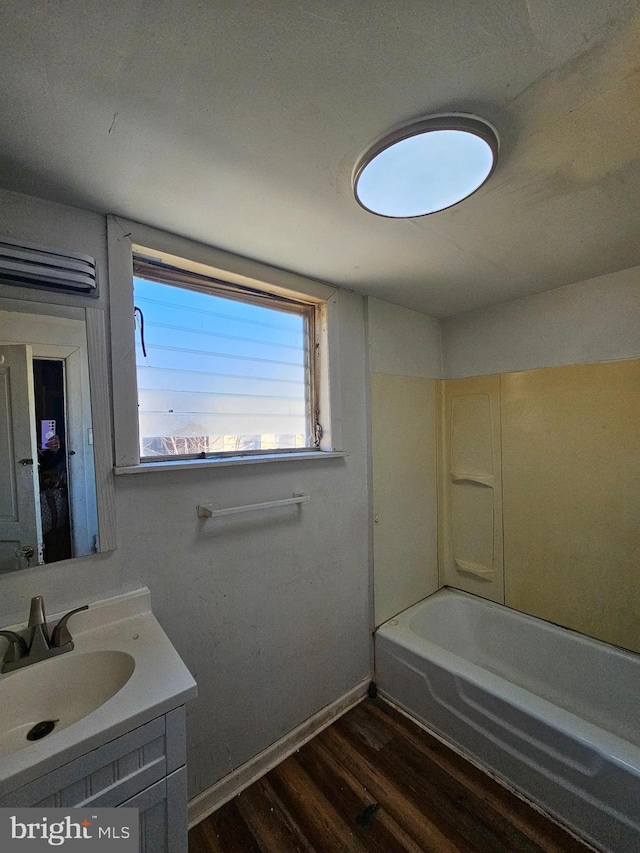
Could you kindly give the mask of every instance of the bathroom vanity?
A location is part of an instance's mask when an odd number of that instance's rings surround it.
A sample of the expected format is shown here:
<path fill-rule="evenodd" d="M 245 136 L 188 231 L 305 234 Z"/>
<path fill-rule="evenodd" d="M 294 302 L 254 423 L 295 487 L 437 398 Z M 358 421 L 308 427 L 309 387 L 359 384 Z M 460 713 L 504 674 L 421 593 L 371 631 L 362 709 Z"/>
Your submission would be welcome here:
<path fill-rule="evenodd" d="M 185 703 L 196 695 L 196 684 L 151 612 L 149 591 L 145 589 L 96 604 L 74 617 L 72 625 L 75 648 L 67 654 L 0 676 L 0 807 L 138 807 L 140 818 L 140 850 L 156 853 L 187 853 L 187 817 Z M 57 720 L 53 732 L 31 743 L 25 734 L 42 719 Z"/>

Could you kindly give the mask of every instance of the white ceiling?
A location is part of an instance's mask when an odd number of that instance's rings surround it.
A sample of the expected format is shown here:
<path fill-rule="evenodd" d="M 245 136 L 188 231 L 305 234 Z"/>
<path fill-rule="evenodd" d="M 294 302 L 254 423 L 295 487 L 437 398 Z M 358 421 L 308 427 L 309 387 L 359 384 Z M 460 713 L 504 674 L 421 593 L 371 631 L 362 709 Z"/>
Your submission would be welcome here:
<path fill-rule="evenodd" d="M 232 0 L 24 0 L 0 5 L 0 186 L 102 212 L 110 211 L 283 268 L 442 317 L 640 264 L 640 73 L 640 0 Z M 354 161 L 377 137 L 413 118 L 449 110 L 479 113 L 497 126 L 503 141 L 499 166 L 485 188 L 455 208 L 421 219 L 397 221 L 373 217 L 355 203 L 350 184 Z"/>

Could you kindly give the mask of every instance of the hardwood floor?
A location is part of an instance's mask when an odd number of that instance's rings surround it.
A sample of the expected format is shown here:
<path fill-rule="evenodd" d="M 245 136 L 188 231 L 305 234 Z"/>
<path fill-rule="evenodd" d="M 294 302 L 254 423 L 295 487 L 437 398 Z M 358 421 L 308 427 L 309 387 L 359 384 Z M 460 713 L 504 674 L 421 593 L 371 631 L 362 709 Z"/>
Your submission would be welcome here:
<path fill-rule="evenodd" d="M 437 853 L 583 853 L 589 849 L 382 701 L 366 699 L 261 779 L 197 826 L 189 833 L 189 853 L 392 853 L 433 851 Z"/>

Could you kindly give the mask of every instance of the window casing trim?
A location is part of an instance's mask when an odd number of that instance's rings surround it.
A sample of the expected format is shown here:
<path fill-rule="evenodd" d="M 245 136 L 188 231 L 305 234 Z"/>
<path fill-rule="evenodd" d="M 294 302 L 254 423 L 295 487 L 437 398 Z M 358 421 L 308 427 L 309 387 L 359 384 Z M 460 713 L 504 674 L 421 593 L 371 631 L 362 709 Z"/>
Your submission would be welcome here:
<path fill-rule="evenodd" d="M 271 455 L 237 456 L 219 458 L 171 460 L 167 458 L 150 465 L 143 462 L 128 466 L 115 467 L 113 472 L 117 475 L 125 475 L 156 472 L 196 470 L 204 468 L 219 468 L 271 463 L 313 462 L 313 464 L 326 460 L 346 458 L 349 454 L 343 451 L 337 451 L 307 450 L 297 449 L 288 453 L 274 451 Z"/>
<path fill-rule="evenodd" d="M 116 469 L 150 470 L 148 463 L 140 461 L 138 434 L 135 332 L 133 309 L 133 253 L 144 255 L 146 260 L 159 261 L 166 264 L 184 261 L 186 269 L 247 288 L 261 288 L 274 295 L 306 303 L 314 308 L 314 358 L 322 370 L 312 394 L 316 411 L 321 411 L 322 435 L 316 447 L 274 451 L 267 457 L 262 453 L 241 458 L 237 455 L 171 462 L 159 456 L 157 466 L 183 467 L 246 464 L 270 459 L 274 461 L 343 456 L 341 433 L 341 402 L 339 374 L 335 368 L 339 358 L 339 291 L 334 287 L 256 262 L 137 223 L 109 214 L 107 222 L 112 359 L 114 431 L 114 465 Z"/>
<path fill-rule="evenodd" d="M 133 272 L 135 276 L 162 283 L 177 286 L 244 302 L 264 306 L 272 303 L 281 310 L 289 310 L 293 313 L 300 313 L 300 307 L 306 305 L 311 307 L 316 305 L 318 301 L 303 297 L 295 298 L 270 291 L 267 284 L 263 290 L 256 287 L 241 285 L 214 275 L 209 276 L 191 271 L 185 267 L 170 265 L 164 262 L 148 259 L 133 246 Z"/>

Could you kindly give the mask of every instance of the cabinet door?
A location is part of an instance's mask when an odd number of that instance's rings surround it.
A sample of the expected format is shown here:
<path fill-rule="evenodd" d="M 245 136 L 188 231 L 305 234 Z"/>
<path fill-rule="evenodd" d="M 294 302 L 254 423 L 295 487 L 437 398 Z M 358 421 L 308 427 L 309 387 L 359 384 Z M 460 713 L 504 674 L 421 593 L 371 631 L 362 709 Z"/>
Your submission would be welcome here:
<path fill-rule="evenodd" d="M 131 797 L 167 775 L 167 735 L 164 717 L 160 717 L 68 763 L 1 798 L 0 807 L 116 807 Z"/>
<path fill-rule="evenodd" d="M 0 798 L 0 807 L 116 807 L 184 765 L 186 758 L 184 705 L 72 761 Z"/>
<path fill-rule="evenodd" d="M 187 805 L 186 768 L 183 767 L 122 804 L 122 807 L 138 808 L 140 819 L 140 853 L 187 853 L 188 840 L 187 829 Z"/>

